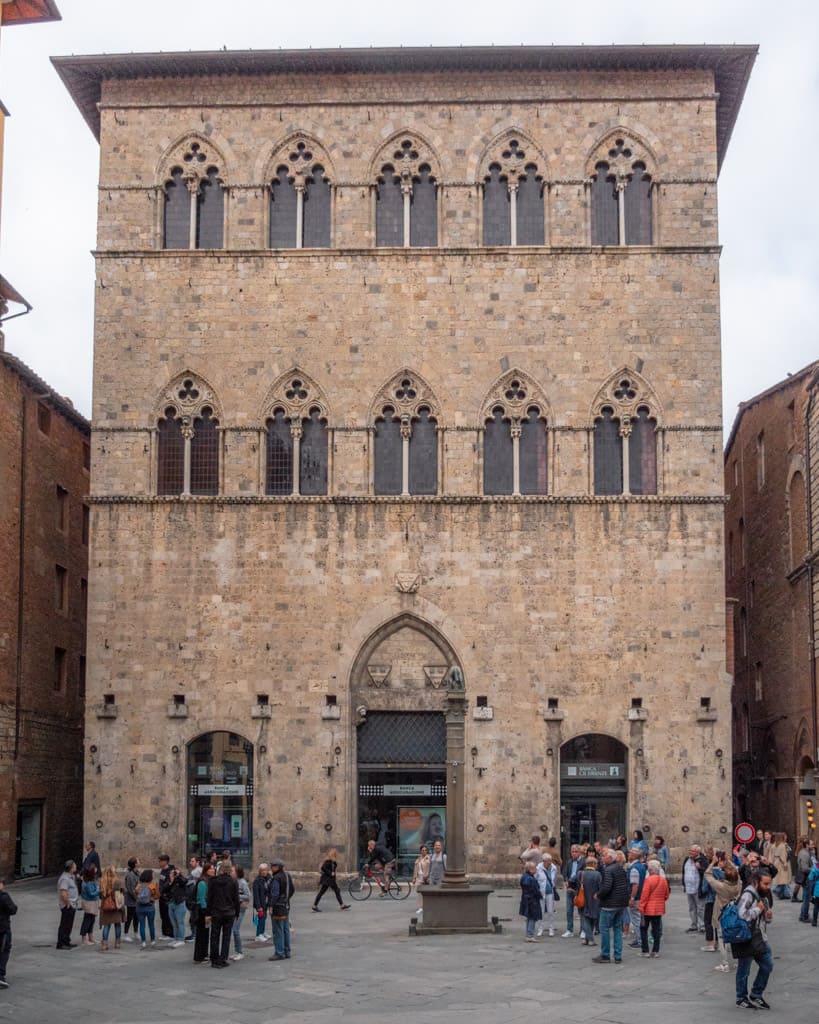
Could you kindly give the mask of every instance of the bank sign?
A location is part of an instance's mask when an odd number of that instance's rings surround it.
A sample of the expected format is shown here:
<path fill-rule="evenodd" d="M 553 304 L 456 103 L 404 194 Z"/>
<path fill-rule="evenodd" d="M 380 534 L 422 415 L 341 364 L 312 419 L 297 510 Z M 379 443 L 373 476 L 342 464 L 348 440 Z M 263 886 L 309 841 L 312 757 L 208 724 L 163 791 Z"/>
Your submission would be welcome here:
<path fill-rule="evenodd" d="M 625 766 L 621 764 L 587 763 L 579 763 L 577 764 L 566 764 L 562 766 L 562 774 L 564 778 L 581 780 L 586 779 L 597 779 L 621 780 L 625 779 Z"/>

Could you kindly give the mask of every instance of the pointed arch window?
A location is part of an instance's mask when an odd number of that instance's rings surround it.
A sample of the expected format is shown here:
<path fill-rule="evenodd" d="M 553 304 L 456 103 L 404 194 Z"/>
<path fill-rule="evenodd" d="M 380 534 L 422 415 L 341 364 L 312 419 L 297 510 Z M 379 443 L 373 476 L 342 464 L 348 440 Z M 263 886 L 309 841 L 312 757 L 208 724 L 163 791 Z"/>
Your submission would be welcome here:
<path fill-rule="evenodd" d="M 265 493 L 269 495 L 325 495 L 328 491 L 328 448 L 329 442 L 327 422 L 318 407 L 312 407 L 305 417 L 289 417 L 284 409 L 276 408 L 266 424 L 266 478 Z"/>
<path fill-rule="evenodd" d="M 409 139 L 404 139 L 389 161 L 383 164 L 376 182 L 376 247 L 433 247 L 438 245 L 437 182 L 430 163 L 421 158 L 419 147 Z"/>
<path fill-rule="evenodd" d="M 653 495 L 658 493 L 657 456 L 657 419 L 652 410 L 653 398 L 648 394 L 648 389 L 638 376 L 616 376 L 602 391 L 594 419 L 593 449 L 594 493 L 598 495 Z"/>
<path fill-rule="evenodd" d="M 518 371 L 514 370 L 504 375 L 494 384 L 484 408 L 483 471 L 483 494 L 488 495 L 532 495 L 548 493 L 548 434 L 545 398 L 534 383 Z"/>
<path fill-rule="evenodd" d="M 636 158 L 632 146 L 623 138 L 617 138 L 604 159 L 597 162 L 591 177 L 591 215 L 592 245 L 651 245 L 653 233 L 652 218 L 652 178 L 644 161 Z"/>
<path fill-rule="evenodd" d="M 436 403 L 428 385 L 413 374 L 404 371 L 396 376 L 382 391 L 376 400 L 373 422 L 373 484 L 375 493 L 385 495 L 437 495 L 439 488 L 439 451 L 441 436 Z"/>
<path fill-rule="evenodd" d="M 520 424 L 519 457 L 519 471 L 520 493 L 524 495 L 542 495 L 548 492 L 547 456 L 547 425 L 538 408 L 530 407 Z"/>
<path fill-rule="evenodd" d="M 271 183 L 270 195 L 269 242 L 271 248 L 326 248 L 330 247 L 331 223 L 331 186 L 323 165 L 316 157 L 311 146 L 303 140 L 295 144 L 278 167 Z"/>
<path fill-rule="evenodd" d="M 511 139 L 503 148 L 498 158 L 490 163 L 483 184 L 483 244 L 489 246 L 543 245 L 545 237 L 544 196 L 544 182 L 536 163 L 531 160 L 518 139 Z"/>
<path fill-rule="evenodd" d="M 173 166 L 164 184 L 163 248 L 204 249 L 222 248 L 224 243 L 224 185 L 218 166 L 208 162 L 208 155 L 196 141 L 187 148 L 179 164 Z"/>
<path fill-rule="evenodd" d="M 276 409 L 267 421 L 266 470 L 266 495 L 289 495 L 293 493 L 293 442 L 289 423 L 283 409 Z"/>
<path fill-rule="evenodd" d="M 165 393 L 166 407 L 157 424 L 157 470 L 156 479 L 157 493 L 161 495 L 215 495 L 219 493 L 220 451 L 219 419 L 214 406 L 214 396 L 206 386 L 192 377 L 183 377 Z"/>
<path fill-rule="evenodd" d="M 484 494 L 489 495 L 512 495 L 514 479 L 513 466 L 513 445 L 510 421 L 505 416 L 504 409 L 500 406 L 493 408 L 491 416 L 485 423 L 484 436 Z"/>

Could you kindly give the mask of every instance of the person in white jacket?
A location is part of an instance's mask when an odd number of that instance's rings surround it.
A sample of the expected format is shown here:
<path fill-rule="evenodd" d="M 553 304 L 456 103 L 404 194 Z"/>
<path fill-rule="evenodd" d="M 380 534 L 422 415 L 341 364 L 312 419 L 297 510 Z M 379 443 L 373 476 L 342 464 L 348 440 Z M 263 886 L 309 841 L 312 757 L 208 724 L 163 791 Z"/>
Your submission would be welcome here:
<path fill-rule="evenodd" d="M 537 936 L 543 935 L 544 926 L 548 928 L 548 935 L 552 937 L 555 935 L 555 921 L 554 904 L 557 879 L 557 868 L 550 853 L 544 853 L 536 871 L 536 876 L 541 894 L 541 901 L 543 912 L 543 918 L 538 924 Z"/>

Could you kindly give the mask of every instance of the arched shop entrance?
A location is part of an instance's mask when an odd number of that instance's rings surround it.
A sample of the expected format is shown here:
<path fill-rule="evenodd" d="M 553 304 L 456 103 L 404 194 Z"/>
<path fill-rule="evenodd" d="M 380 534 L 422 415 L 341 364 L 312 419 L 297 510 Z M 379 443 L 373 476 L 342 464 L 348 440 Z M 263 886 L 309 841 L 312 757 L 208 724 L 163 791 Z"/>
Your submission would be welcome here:
<path fill-rule="evenodd" d="M 230 850 L 234 863 L 246 868 L 252 867 L 253 805 L 253 745 L 238 734 L 225 731 L 217 731 L 200 735 L 188 745 L 187 760 L 188 794 L 187 821 L 187 856 Z"/>
<path fill-rule="evenodd" d="M 408 612 L 385 624 L 363 646 L 355 662 L 351 679 L 352 702 L 358 716 L 355 737 L 357 768 L 353 830 L 356 864 L 360 860 L 371 837 L 396 853 L 401 871 L 410 872 L 421 844 L 446 839 L 446 774 L 445 677 L 452 664 L 461 665 L 450 645 L 433 626 Z"/>
<path fill-rule="evenodd" d="M 585 734 L 567 741 L 560 749 L 560 791 L 562 847 L 565 856 L 571 845 L 592 842 L 599 839 L 604 844 L 626 830 L 627 788 L 627 747 L 617 740 L 604 734 Z"/>

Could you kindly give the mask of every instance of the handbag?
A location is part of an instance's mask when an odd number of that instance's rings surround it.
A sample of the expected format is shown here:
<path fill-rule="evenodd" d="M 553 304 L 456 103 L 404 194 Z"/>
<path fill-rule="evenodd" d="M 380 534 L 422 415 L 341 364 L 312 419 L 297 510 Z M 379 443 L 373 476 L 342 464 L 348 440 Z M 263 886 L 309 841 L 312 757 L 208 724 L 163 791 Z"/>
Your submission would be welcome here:
<path fill-rule="evenodd" d="M 576 908 L 581 909 L 585 908 L 585 891 L 581 884 L 581 886 L 574 897 L 573 903 Z"/>
<path fill-rule="evenodd" d="M 114 895 L 112 894 L 107 896 L 102 900 L 101 909 L 107 912 L 113 912 L 117 910 L 116 900 Z"/>
<path fill-rule="evenodd" d="M 125 903 L 125 897 L 123 891 L 120 889 L 116 889 L 114 892 L 114 901 L 116 910 L 120 910 L 124 909 Z"/>

